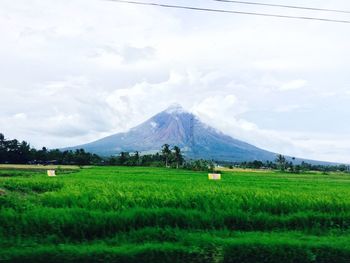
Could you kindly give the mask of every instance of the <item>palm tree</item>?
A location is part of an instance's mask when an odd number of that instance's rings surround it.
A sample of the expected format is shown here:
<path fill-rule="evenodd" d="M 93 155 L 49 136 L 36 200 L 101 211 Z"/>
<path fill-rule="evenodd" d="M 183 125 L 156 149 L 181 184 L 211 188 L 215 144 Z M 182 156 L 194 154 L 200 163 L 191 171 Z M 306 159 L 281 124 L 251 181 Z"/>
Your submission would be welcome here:
<path fill-rule="evenodd" d="M 134 155 L 135 163 L 136 166 L 138 166 L 140 162 L 140 155 L 138 151 L 136 151 Z"/>
<path fill-rule="evenodd" d="M 281 171 L 284 171 L 286 167 L 286 159 L 283 155 L 279 154 L 278 154 L 275 161 L 277 164 L 277 165 Z"/>
<path fill-rule="evenodd" d="M 168 167 L 168 161 L 171 154 L 170 146 L 168 144 L 164 144 L 162 147 L 162 155 L 164 156 L 165 160 L 165 166 Z"/>
<path fill-rule="evenodd" d="M 176 163 L 177 170 L 179 168 L 179 164 L 182 163 L 183 159 L 183 157 L 181 153 L 181 149 L 178 146 L 174 146 L 173 151 L 174 149 L 174 156 Z"/>

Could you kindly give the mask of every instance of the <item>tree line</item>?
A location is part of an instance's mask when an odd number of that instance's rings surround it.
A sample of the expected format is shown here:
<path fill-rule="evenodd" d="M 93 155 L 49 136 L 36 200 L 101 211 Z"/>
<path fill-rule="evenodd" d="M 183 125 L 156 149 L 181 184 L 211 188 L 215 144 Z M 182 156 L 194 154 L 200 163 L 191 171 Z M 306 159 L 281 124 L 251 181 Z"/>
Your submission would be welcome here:
<path fill-rule="evenodd" d="M 23 164 L 51 164 L 74 165 L 109 165 L 132 166 L 152 166 L 176 168 L 183 168 L 192 170 L 213 171 L 215 166 L 214 161 L 204 160 L 191 160 L 185 159 L 179 147 L 175 146 L 172 147 L 168 144 L 164 144 L 158 152 L 150 154 L 141 154 L 137 151 L 132 153 L 128 152 L 122 152 L 118 155 L 107 157 L 102 157 L 98 155 L 87 152 L 83 149 L 61 151 L 57 149 L 50 150 L 45 147 L 38 150 L 32 147 L 25 141 L 19 141 L 15 139 L 6 139 L 4 135 L 0 133 L 0 163 Z M 244 162 L 236 164 L 223 164 L 223 166 L 258 169 L 276 169 L 294 173 L 298 173 L 312 170 L 325 172 L 336 171 L 349 171 L 349 167 L 344 165 L 332 165 L 328 166 L 322 165 L 313 165 L 305 162 L 295 165 L 292 161 L 288 161 L 286 157 L 279 154 L 274 161 L 268 161 L 264 162 L 260 161 Z"/>
<path fill-rule="evenodd" d="M 125 152 L 121 152 L 118 156 L 103 157 L 87 152 L 83 149 L 61 151 L 57 149 L 50 150 L 45 147 L 39 150 L 32 147 L 25 141 L 19 141 L 16 139 L 6 139 L 4 135 L 0 133 L 0 163 L 5 164 L 51 164 L 74 165 L 113 165 L 136 166 L 162 166 L 178 168 L 184 166 L 184 158 L 179 147 L 175 145 L 172 149 L 169 144 L 164 144 L 158 153 L 142 155 L 137 151 L 133 153 Z M 196 168 L 200 167 L 197 163 Z"/>
<path fill-rule="evenodd" d="M 296 159 L 291 157 L 292 161 L 288 160 L 284 155 L 278 154 L 274 161 L 268 161 L 264 162 L 255 160 L 251 162 L 243 162 L 235 165 L 236 166 L 241 168 L 260 169 L 270 169 L 279 170 L 283 172 L 300 173 L 310 171 L 330 172 L 334 171 L 349 172 L 349 167 L 343 164 L 335 165 L 331 165 L 311 164 L 303 161 L 299 164 L 295 164 L 292 162 Z M 232 168 L 234 165 L 230 165 Z"/>
<path fill-rule="evenodd" d="M 0 133 L 0 163 L 23 164 L 61 164 L 65 165 L 72 164 L 81 165 L 96 164 L 101 162 L 102 158 L 97 155 L 86 152 L 82 149 L 78 149 L 74 151 L 61 151 L 57 149 L 49 150 L 45 147 L 39 150 L 36 149 L 30 146 L 30 144 L 25 141 L 20 142 L 16 139 L 8 140 L 10 139 L 5 139 L 4 135 Z"/>
<path fill-rule="evenodd" d="M 169 144 L 164 144 L 160 150 L 160 151 L 153 154 L 141 154 L 137 151 L 132 153 L 128 152 L 122 152 L 116 156 L 112 156 L 105 158 L 102 162 L 107 165 L 111 165 L 134 166 L 162 166 L 169 167 L 178 168 L 183 166 L 185 160 L 181 152 L 181 150 L 177 145 L 171 148 Z"/>
<path fill-rule="evenodd" d="M 153 154 L 145 154 L 141 155 L 137 151 L 133 153 L 126 152 L 122 152 L 118 155 L 109 157 L 104 160 L 103 161 L 105 165 L 135 166 L 152 166 L 161 167 L 176 168 L 180 168 L 197 171 L 213 171 L 215 167 L 214 161 L 202 160 L 204 159 L 196 160 L 191 160 L 185 159 L 179 147 L 175 146 L 171 148 L 169 144 L 165 144 L 161 147 L 160 151 Z"/>

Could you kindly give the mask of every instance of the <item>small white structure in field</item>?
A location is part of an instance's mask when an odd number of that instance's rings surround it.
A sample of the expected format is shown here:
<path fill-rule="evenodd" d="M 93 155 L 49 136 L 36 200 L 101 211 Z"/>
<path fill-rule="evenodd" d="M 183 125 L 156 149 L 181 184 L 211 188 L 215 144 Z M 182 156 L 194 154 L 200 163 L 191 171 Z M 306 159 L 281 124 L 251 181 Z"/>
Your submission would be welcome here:
<path fill-rule="evenodd" d="M 56 170 L 47 170 L 47 172 L 48 176 L 53 177 L 51 176 L 56 176 L 55 171 Z"/>
<path fill-rule="evenodd" d="M 221 180 L 221 174 L 215 173 L 209 173 L 208 175 L 208 179 L 211 180 Z"/>

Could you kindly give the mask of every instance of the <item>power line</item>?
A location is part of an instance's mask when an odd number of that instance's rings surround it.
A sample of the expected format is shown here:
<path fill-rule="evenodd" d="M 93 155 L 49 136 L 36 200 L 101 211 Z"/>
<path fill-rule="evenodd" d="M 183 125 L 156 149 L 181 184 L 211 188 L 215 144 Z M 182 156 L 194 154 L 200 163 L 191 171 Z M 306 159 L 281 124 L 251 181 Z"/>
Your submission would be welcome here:
<path fill-rule="evenodd" d="M 221 13 L 238 14 L 245 15 L 249 15 L 269 17 L 292 19 L 310 20 L 328 22 L 341 23 L 345 23 L 350 24 L 350 20 L 340 20 L 324 18 L 320 18 L 303 16 L 295 16 L 275 14 L 263 13 L 252 12 L 248 12 L 229 10 L 220 9 L 204 8 L 188 6 L 163 4 L 151 2 L 141 2 L 125 0 L 105 0 L 108 1 L 123 3 L 148 6 L 154 6 L 168 8 L 182 9 L 198 11 L 216 12 Z"/>
<path fill-rule="evenodd" d="M 342 13 L 346 13 L 350 14 L 350 11 L 344 10 L 334 9 L 320 8 L 312 7 L 298 6 L 286 5 L 278 4 L 274 4 L 258 2 L 239 1 L 229 0 L 212 0 L 212 1 L 228 3 L 232 3 L 248 5 L 268 6 L 271 7 L 279 7 L 284 8 L 297 9 L 313 11 L 320 11 L 331 12 Z"/>

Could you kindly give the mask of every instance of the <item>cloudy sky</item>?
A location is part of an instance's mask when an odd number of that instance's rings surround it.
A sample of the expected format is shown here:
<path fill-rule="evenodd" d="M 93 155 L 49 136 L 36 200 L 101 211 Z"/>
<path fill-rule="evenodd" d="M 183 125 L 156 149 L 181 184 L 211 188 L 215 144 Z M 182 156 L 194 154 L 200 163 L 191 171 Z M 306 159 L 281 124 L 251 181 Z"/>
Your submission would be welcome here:
<path fill-rule="evenodd" d="M 125 131 L 176 102 L 196 114 L 204 121 L 230 135 L 265 149 L 293 156 L 350 163 L 350 24 L 330 23 L 179 10 L 124 4 L 101 0 L 0 0 L 0 130 L 6 137 L 29 141 L 35 147 L 47 146 L 52 148 L 75 145 L 91 141 L 116 132 Z M 207 0 L 182 1 L 168 0 L 154 0 L 153 2 L 188 5 L 235 10 L 324 17 L 350 20 L 350 14 L 337 14 L 228 4 Z M 346 0 L 325 1 L 321 0 L 309 0 L 306 5 L 319 7 L 350 10 L 350 2 Z M 289 0 L 269 0 L 268 3 L 281 3 L 295 5 L 305 5 L 305 1 Z"/>

